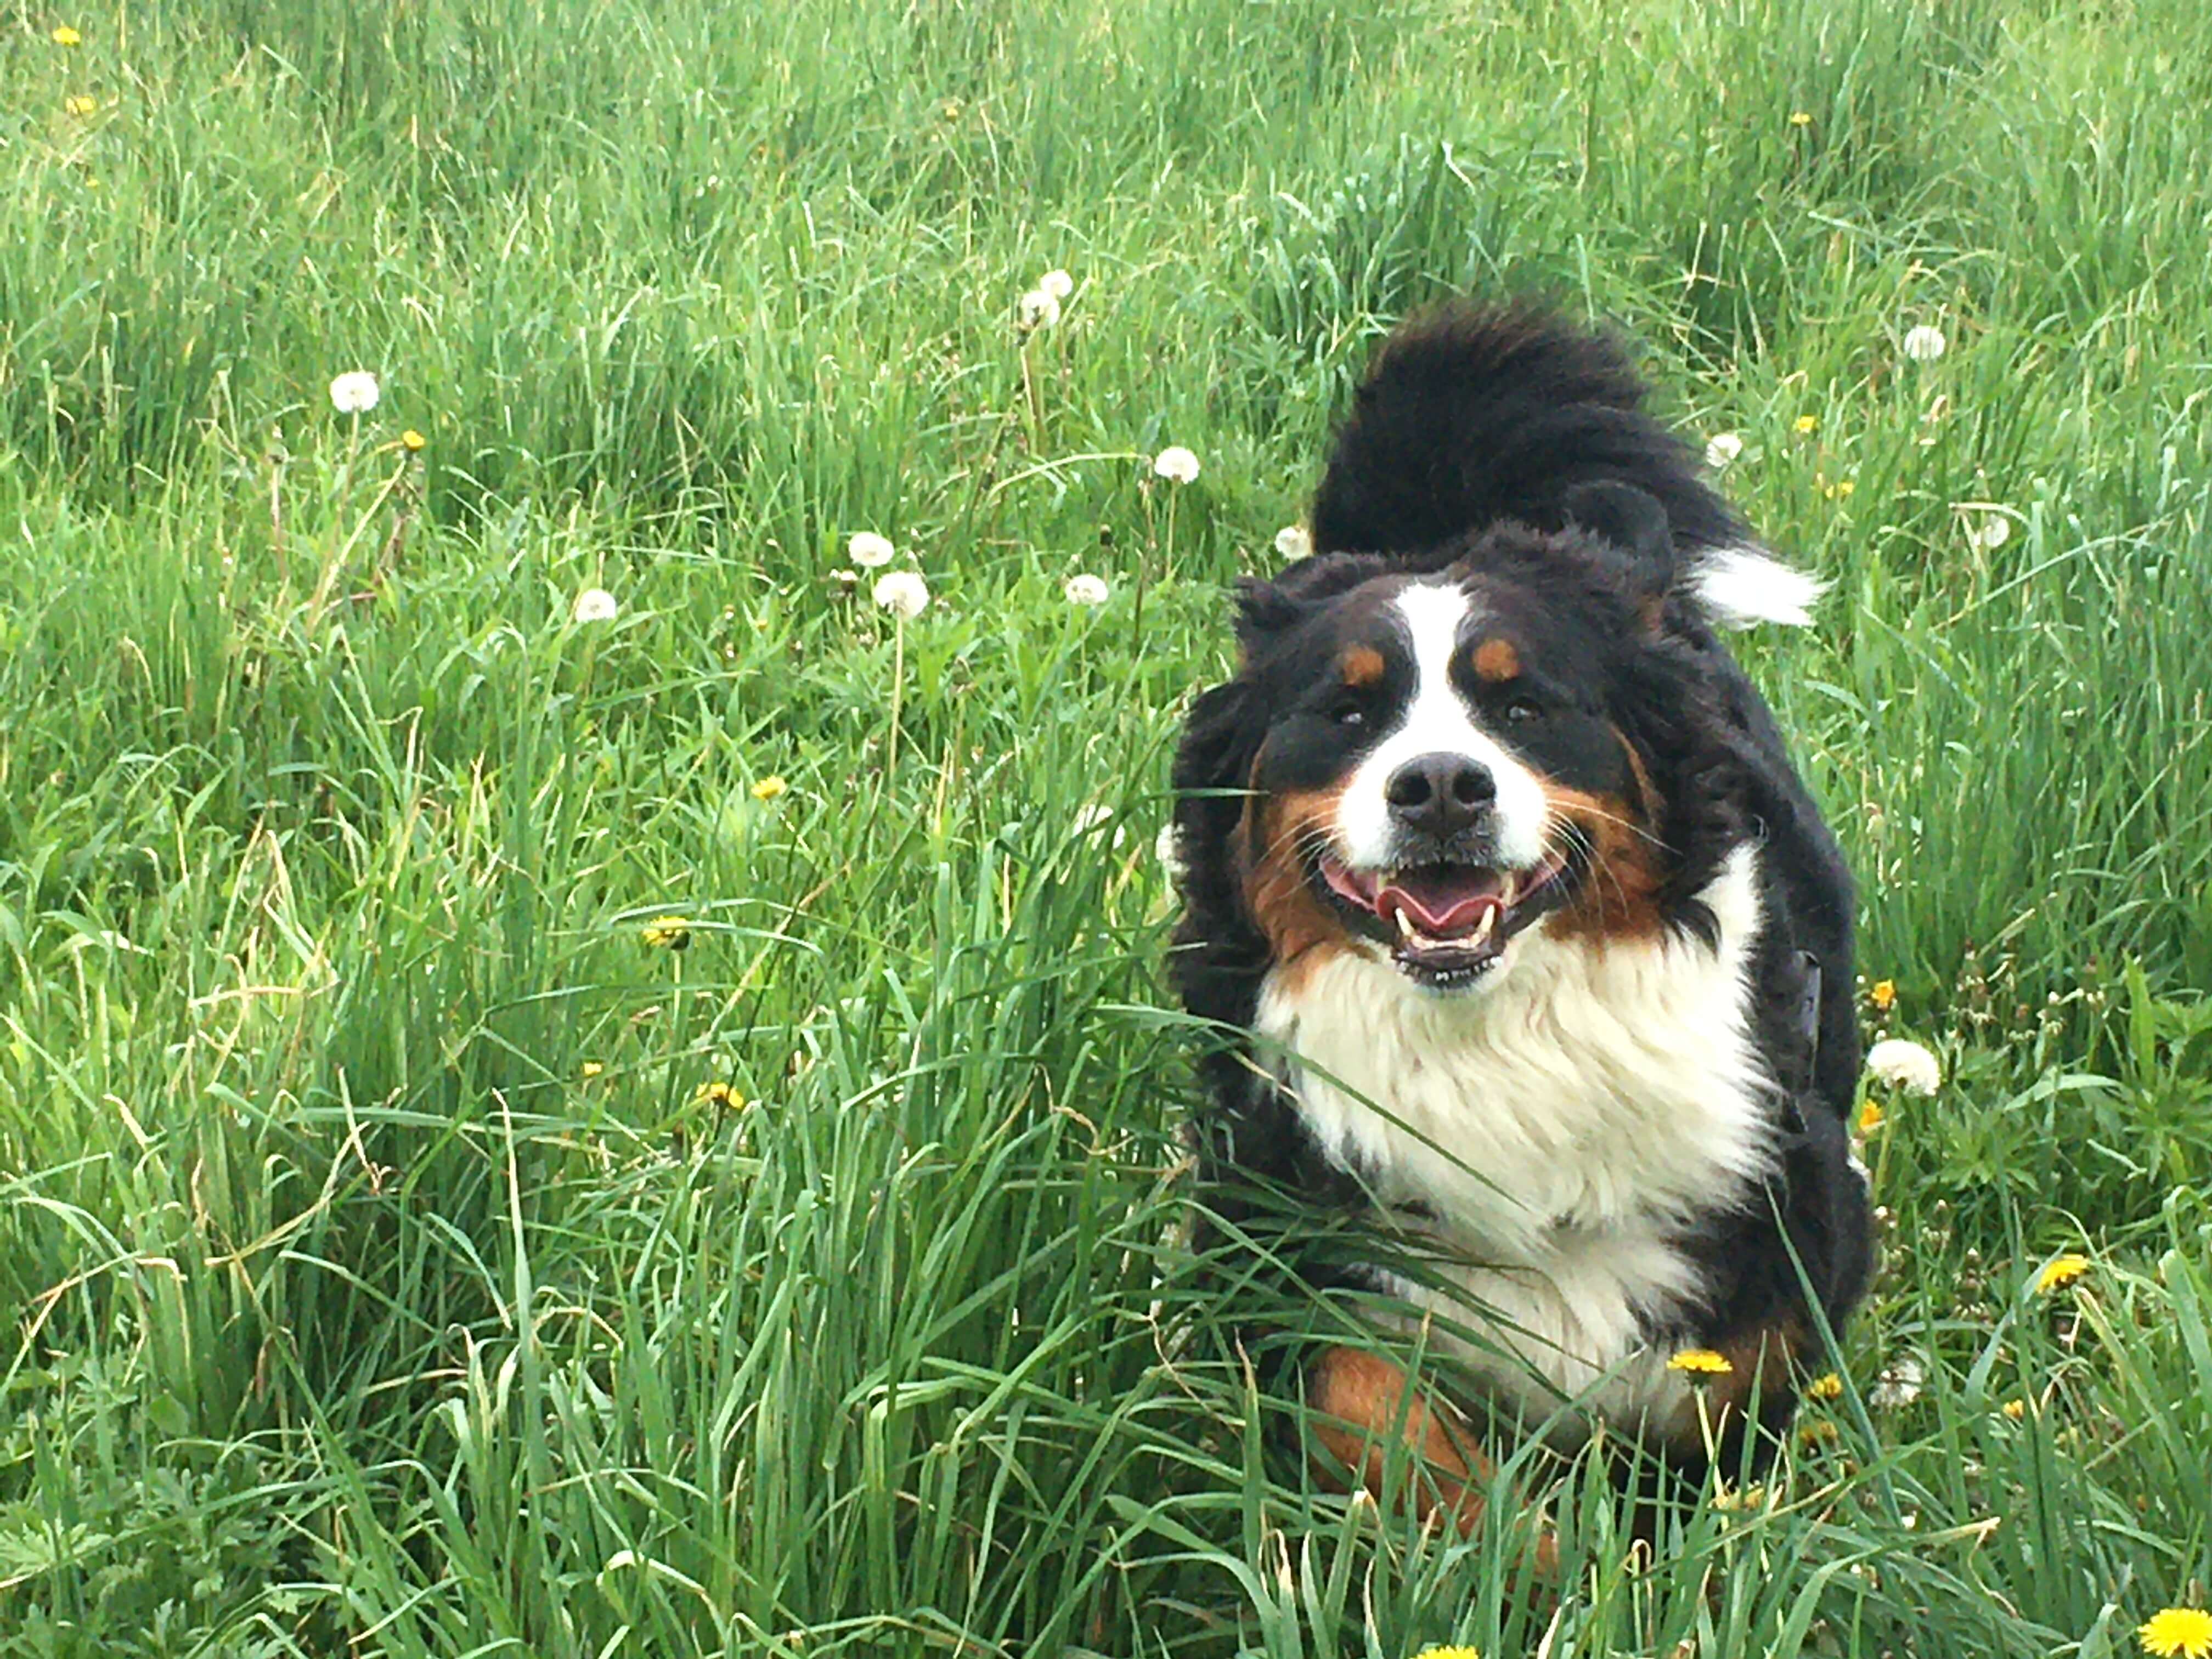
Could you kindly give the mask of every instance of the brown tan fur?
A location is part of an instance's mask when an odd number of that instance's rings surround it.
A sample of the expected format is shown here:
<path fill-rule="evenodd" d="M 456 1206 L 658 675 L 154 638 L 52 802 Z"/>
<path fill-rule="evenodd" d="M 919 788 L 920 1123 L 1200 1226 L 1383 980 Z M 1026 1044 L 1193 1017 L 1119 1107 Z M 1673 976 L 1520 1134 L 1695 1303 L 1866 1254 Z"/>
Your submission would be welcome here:
<path fill-rule="evenodd" d="M 1378 1356 L 1341 1346 L 1328 1350 L 1308 1373 L 1308 1407 L 1323 1420 L 1314 1424 L 1315 1439 L 1379 1502 L 1384 1495 L 1384 1477 L 1391 1443 L 1402 1443 L 1413 1453 L 1415 1480 L 1411 1502 L 1423 1519 L 1441 1510 L 1468 1531 L 1480 1522 L 1486 1504 L 1478 1486 L 1489 1481 L 1495 1470 L 1476 1444 L 1471 1429 L 1446 1401 L 1424 1399 L 1407 1371 Z"/>
<path fill-rule="evenodd" d="M 1317 1418 L 1313 1434 L 1338 1467 L 1322 1470 L 1324 1477 L 1340 1483 L 1347 1473 L 1379 1503 L 1383 1499 L 1389 1450 L 1395 1442 L 1410 1450 L 1413 1487 L 1407 1500 L 1420 1520 L 1443 1515 L 1467 1534 L 1480 1524 L 1487 1503 L 1480 1488 L 1494 1477 L 1494 1464 L 1478 1445 L 1471 1428 L 1447 1401 L 1425 1395 L 1405 1370 L 1382 1357 L 1340 1346 L 1328 1350 L 1308 1371 L 1308 1407 Z M 1557 1570 L 1557 1540 L 1548 1529 L 1539 1539 L 1534 1565 L 1540 1575 Z"/>
<path fill-rule="evenodd" d="M 1371 646 L 1353 646 L 1345 652 L 1339 664 L 1342 682 L 1347 688 L 1362 689 L 1376 684 L 1384 677 L 1387 666 L 1383 655 Z"/>
<path fill-rule="evenodd" d="M 1590 867 L 1577 892 L 1559 915 L 1553 928 L 1559 936 L 1597 939 L 1616 937 L 1653 938 L 1664 925 L 1658 901 L 1663 878 L 1649 832 L 1632 803 L 1619 796 L 1592 794 L 1557 786 L 1546 787 L 1552 816 L 1572 825 L 1587 849 Z"/>
<path fill-rule="evenodd" d="M 1665 1427 L 1665 1435 L 1680 1455 L 1700 1458 L 1753 1411 L 1754 1395 L 1763 1409 L 1796 1389 L 1796 1371 L 1807 1355 L 1819 1352 L 1801 1317 L 1794 1315 L 1777 1323 L 1747 1330 L 1717 1343 L 1714 1350 L 1728 1361 L 1730 1370 L 1701 1382 Z"/>
<path fill-rule="evenodd" d="M 1472 663 L 1475 674 L 1484 681 L 1493 684 L 1504 684 L 1520 677 L 1522 666 L 1517 650 L 1510 641 L 1502 637 L 1493 637 L 1482 642 L 1473 653 Z"/>
<path fill-rule="evenodd" d="M 1243 844 L 1243 884 L 1249 913 L 1270 942 L 1276 969 L 1290 987 L 1348 945 L 1348 935 L 1340 921 L 1314 893 L 1307 878 L 1305 853 L 1333 824 L 1341 788 L 1250 798 L 1239 833 Z"/>

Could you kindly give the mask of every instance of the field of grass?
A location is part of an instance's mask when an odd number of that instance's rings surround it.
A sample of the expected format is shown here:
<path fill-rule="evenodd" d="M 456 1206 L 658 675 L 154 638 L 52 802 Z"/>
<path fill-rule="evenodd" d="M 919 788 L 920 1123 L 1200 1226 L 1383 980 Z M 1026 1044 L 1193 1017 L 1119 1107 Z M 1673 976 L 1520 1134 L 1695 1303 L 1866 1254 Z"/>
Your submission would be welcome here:
<path fill-rule="evenodd" d="M 913 0 L 88 3 L 0 16 L 0 1655 L 1402 1656 L 1449 1642 L 1485 1656 L 2120 1656 L 2159 1608 L 2206 1606 L 2212 1534 L 2212 18 L 2197 0 Z M 1463 1540 L 1314 1483 L 1176 1247 L 1191 1043 L 1163 983 L 1164 763 L 1183 699 L 1225 662 L 1224 592 L 1300 514 L 1328 422 L 1378 332 L 1428 295 L 1535 287 L 1631 328 L 1685 432 L 1741 436 L 1725 485 L 1777 544 L 1835 583 L 1811 632 L 1745 644 L 1863 876 L 1868 1024 L 1942 1055 L 1940 1093 L 1875 1102 L 1887 1262 L 1828 1402 L 1762 1491 L 1718 1493 L 1635 1558 L 1599 1463 L 1506 1469 L 1561 1525 L 1561 1583 L 1511 1583 L 1526 1509 Z M 889 534 L 933 602 L 903 626 L 836 574 L 857 531 Z M 1313 1332 L 1352 1316 L 1255 1285 L 1237 1311 Z M 1019 296 L 1054 267 L 1075 282 L 1055 325 L 1018 330 Z M 356 368 L 380 377 L 374 411 L 339 415 L 325 387 Z M 1194 483 L 1151 475 L 1168 444 L 1200 458 Z"/>

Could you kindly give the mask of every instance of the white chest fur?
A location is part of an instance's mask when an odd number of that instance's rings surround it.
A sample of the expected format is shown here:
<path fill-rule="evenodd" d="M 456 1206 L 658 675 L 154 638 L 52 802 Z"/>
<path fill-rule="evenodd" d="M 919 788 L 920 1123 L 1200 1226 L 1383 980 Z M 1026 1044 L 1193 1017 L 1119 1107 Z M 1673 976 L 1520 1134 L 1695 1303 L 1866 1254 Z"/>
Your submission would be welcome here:
<path fill-rule="evenodd" d="M 1687 937 L 1594 945 L 1552 938 L 1540 924 L 1516 939 L 1487 983 L 1470 995 L 1437 996 L 1413 987 L 1381 956 L 1352 951 L 1267 981 L 1256 1023 L 1311 1130 L 1334 1160 L 1364 1177 L 1381 1202 L 1424 1206 L 1457 1295 L 1400 1285 L 1409 1298 L 1491 1339 L 1487 1345 L 1454 1344 L 1498 1386 L 1540 1413 L 1587 1391 L 1595 1409 L 1626 1425 L 1679 1400 L 1680 1379 L 1645 1347 L 1639 1316 L 1680 1308 L 1694 1297 L 1690 1267 L 1670 1242 L 1690 1216 L 1741 1195 L 1772 1156 L 1766 1080 L 1748 1030 L 1746 970 L 1759 922 L 1754 849 L 1744 847 L 1702 896 L 1719 921 L 1718 949 Z"/>

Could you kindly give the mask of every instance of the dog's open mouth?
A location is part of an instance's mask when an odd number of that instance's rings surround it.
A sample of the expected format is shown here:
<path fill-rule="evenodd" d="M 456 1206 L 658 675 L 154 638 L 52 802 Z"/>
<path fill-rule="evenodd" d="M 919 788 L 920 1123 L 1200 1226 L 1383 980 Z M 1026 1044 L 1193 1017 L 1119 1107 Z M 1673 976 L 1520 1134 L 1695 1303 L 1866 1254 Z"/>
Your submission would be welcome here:
<path fill-rule="evenodd" d="M 1395 963 L 1416 981 L 1443 988 L 1470 982 L 1497 965 L 1510 938 L 1548 910 L 1563 895 L 1569 864 L 1565 853 L 1553 850 L 1531 869 L 1514 870 L 1455 863 L 1431 863 L 1383 871 L 1358 871 L 1324 852 L 1318 862 L 1318 872 L 1329 891 L 1346 907 L 1379 923 L 1366 929 L 1389 945 Z"/>

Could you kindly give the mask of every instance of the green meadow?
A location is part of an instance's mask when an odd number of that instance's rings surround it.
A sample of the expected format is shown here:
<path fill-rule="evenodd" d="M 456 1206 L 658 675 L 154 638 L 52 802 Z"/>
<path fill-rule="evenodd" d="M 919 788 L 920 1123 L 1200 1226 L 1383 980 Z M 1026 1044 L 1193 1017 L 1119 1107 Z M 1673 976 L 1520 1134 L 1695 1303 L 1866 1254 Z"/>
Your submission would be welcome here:
<path fill-rule="evenodd" d="M 2188 1654 L 2212 1577 L 2212 17 L 2197 0 L 1125 0 L 38 3 L 0 14 L 0 1656 L 1056 1656 L 1407 1658 L 1434 1644 L 1548 1659 Z M 1684 434 L 1737 440 L 1723 484 L 1779 550 L 1833 584 L 1811 628 L 1742 641 L 1861 877 L 1865 1025 L 1938 1054 L 1933 1097 L 1873 1091 L 1865 1143 L 1886 1224 L 1879 1284 L 1771 1476 L 1684 1504 L 1638 1553 L 1601 1458 L 1507 1457 L 1490 1522 L 1464 1538 L 1310 1474 L 1295 1406 L 1237 1344 L 1233 1324 L 1341 1336 L 1357 1309 L 1194 1270 L 1181 1143 L 1196 1042 L 1164 986 L 1166 764 L 1187 698 L 1227 665 L 1226 596 L 1301 517 L 1328 426 L 1378 335 L 1427 298 L 1534 289 L 1629 331 Z M 1559 1531 L 1556 1582 L 1519 1569 L 1540 1516 Z M 885 570 L 927 582 L 918 616 L 872 602 Z M 858 532 L 890 538 L 891 564 L 843 575 Z M 1022 300 L 1052 270 L 1073 280 L 1051 322 Z M 341 413 L 330 384 L 372 372 L 376 406 Z"/>

